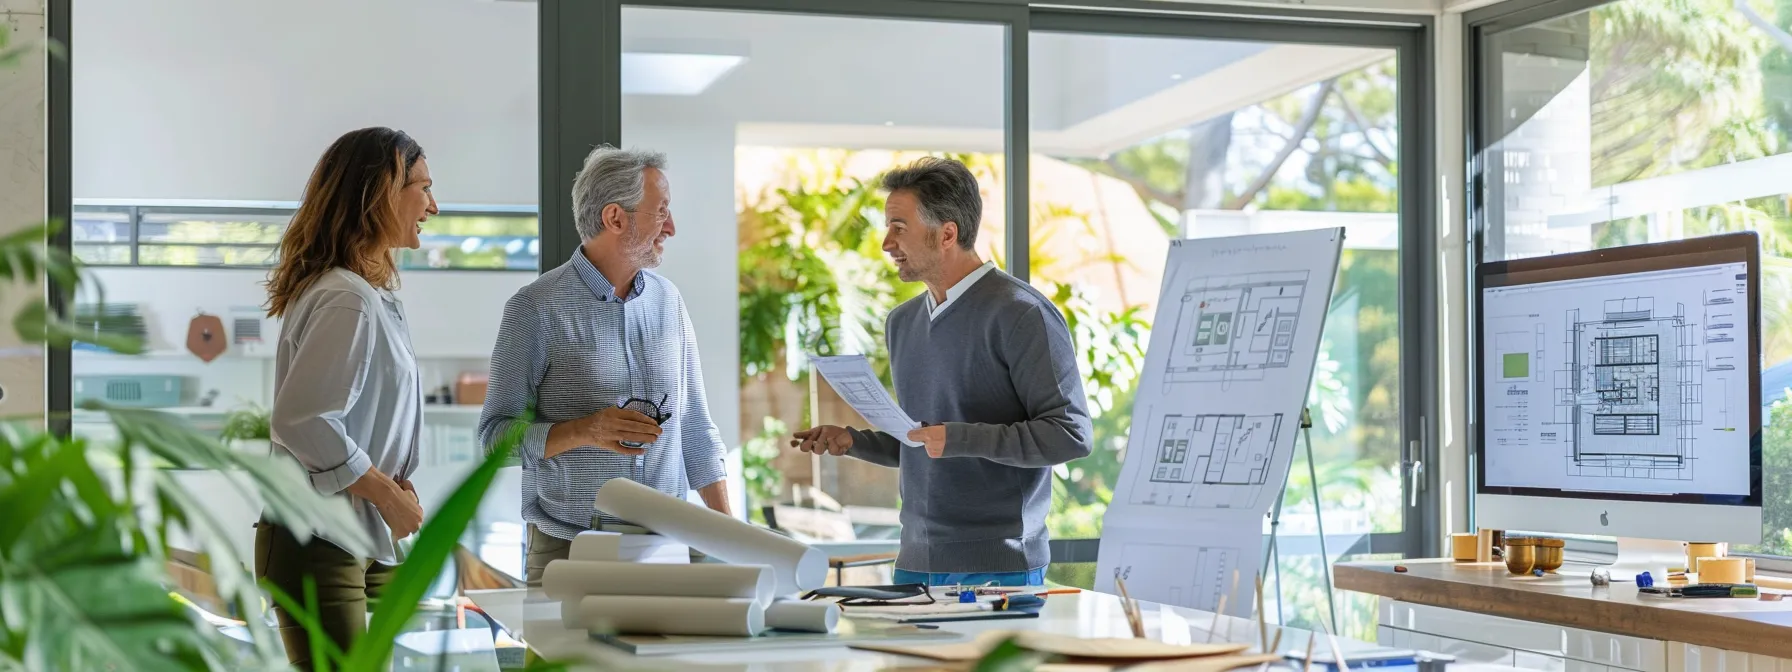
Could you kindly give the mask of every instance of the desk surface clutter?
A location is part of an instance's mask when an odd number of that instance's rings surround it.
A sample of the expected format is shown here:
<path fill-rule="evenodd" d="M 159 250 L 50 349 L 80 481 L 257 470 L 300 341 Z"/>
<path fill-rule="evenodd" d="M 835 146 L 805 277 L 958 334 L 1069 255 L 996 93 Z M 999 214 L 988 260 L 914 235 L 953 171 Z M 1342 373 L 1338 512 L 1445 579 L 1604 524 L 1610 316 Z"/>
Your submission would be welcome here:
<path fill-rule="evenodd" d="M 1754 599 L 1678 599 L 1640 594 L 1634 583 L 1617 583 L 1595 587 L 1587 577 L 1551 574 L 1540 577 L 1510 575 L 1503 564 L 1455 562 L 1446 559 L 1343 563 L 1336 564 L 1334 572 L 1337 588 L 1371 594 L 1403 602 L 1655 640 L 1679 642 L 1780 658 L 1792 658 L 1792 601 L 1766 601 Z"/>
<path fill-rule="evenodd" d="M 468 596 L 482 610 L 547 659 L 575 661 L 603 670 L 669 669 L 694 670 L 825 670 L 829 672 L 894 669 L 965 669 L 964 657 L 982 654 L 994 633 L 1014 632 L 1071 636 L 1091 640 L 1081 644 L 1066 638 L 1029 641 L 1038 647 L 1085 646 L 1106 654 L 1125 653 L 1119 647 L 1138 646 L 1191 645 L 1205 657 L 1182 660 L 1157 660 L 1151 667 L 1133 666 L 1128 670 L 1188 670 L 1192 672 L 1215 672 L 1259 665 L 1269 658 L 1238 659 L 1231 656 L 1255 654 L 1261 634 L 1256 622 L 1188 609 L 1144 603 L 1142 611 L 1147 637 L 1127 645 L 1115 642 L 1131 639 L 1131 631 L 1119 598 L 1089 591 L 1048 597 L 1038 618 L 948 623 L 923 629 L 934 634 L 926 640 L 861 644 L 853 647 L 817 640 L 817 634 L 785 633 L 774 635 L 777 645 L 656 655 L 632 654 L 562 623 L 559 603 L 538 589 L 470 591 Z M 1305 630 L 1282 629 L 1275 656 L 1305 652 L 1313 635 Z M 1372 644 L 1340 638 L 1336 642 L 1345 655 L 1374 648 Z M 849 616 L 841 621 L 841 632 L 862 625 L 888 627 L 888 621 L 865 621 Z M 1451 672 L 1511 669 L 1457 665 Z M 1323 634 L 1314 642 L 1319 651 L 1330 647 Z M 1269 636 L 1277 637 L 1273 624 Z"/>

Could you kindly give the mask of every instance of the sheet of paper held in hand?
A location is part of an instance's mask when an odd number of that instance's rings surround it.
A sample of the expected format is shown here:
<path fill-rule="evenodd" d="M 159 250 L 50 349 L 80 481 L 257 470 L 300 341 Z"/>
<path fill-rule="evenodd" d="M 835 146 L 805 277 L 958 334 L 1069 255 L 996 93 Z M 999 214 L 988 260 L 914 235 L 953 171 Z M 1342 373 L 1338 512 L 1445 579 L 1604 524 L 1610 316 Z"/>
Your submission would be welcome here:
<path fill-rule="evenodd" d="M 816 368 L 834 391 L 858 413 L 877 429 L 890 435 L 905 445 L 914 446 L 922 445 L 908 439 L 908 433 L 921 425 L 904 412 L 888 393 L 863 355 L 812 357 Z"/>

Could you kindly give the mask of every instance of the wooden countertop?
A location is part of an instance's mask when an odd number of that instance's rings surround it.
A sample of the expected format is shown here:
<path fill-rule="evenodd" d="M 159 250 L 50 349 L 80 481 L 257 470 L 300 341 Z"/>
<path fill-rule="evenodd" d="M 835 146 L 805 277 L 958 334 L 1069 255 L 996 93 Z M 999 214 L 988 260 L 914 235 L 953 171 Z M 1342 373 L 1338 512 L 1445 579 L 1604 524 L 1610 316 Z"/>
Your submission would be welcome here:
<path fill-rule="evenodd" d="M 1459 563 L 1444 559 L 1338 563 L 1334 570 L 1336 587 L 1411 603 L 1630 636 L 1698 645 L 1781 658 L 1792 658 L 1792 596 L 1780 601 L 1728 598 L 1673 599 L 1639 595 L 1633 582 L 1595 588 L 1588 578 L 1552 575 L 1512 577 L 1500 563 Z M 1395 573 L 1395 564 L 1406 566 L 1407 573 Z"/>

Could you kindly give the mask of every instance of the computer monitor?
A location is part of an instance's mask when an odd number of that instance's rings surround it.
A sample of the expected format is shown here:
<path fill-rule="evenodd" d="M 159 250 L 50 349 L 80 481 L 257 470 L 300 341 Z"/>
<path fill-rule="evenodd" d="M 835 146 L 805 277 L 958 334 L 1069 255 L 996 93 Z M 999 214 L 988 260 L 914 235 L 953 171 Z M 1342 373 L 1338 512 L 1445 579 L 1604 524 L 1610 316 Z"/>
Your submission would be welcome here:
<path fill-rule="evenodd" d="M 1759 243 L 1753 232 L 1482 264 L 1477 267 L 1475 521 L 1480 528 L 1619 537 L 1619 559 L 1610 569 L 1614 581 L 1685 564 L 1681 541 L 1759 543 L 1762 520 L 1759 289 Z"/>

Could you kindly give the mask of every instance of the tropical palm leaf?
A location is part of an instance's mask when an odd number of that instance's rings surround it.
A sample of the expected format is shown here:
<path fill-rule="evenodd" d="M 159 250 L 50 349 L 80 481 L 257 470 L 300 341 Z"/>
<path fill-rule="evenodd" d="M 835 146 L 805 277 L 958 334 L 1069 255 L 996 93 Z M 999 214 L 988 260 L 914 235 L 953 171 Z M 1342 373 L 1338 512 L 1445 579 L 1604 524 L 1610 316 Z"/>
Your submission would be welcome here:
<path fill-rule="evenodd" d="M 87 445 L 80 439 L 64 442 L 42 434 L 28 435 L 9 427 L 0 433 L 0 445 L 6 445 L 5 482 L 0 484 L 0 509 L 9 512 L 0 526 L 0 658 L 23 670 L 93 669 L 203 669 L 221 662 L 225 648 L 217 632 L 199 625 L 164 588 L 159 541 L 141 533 L 137 510 L 128 499 L 118 500 L 89 462 Z"/>

